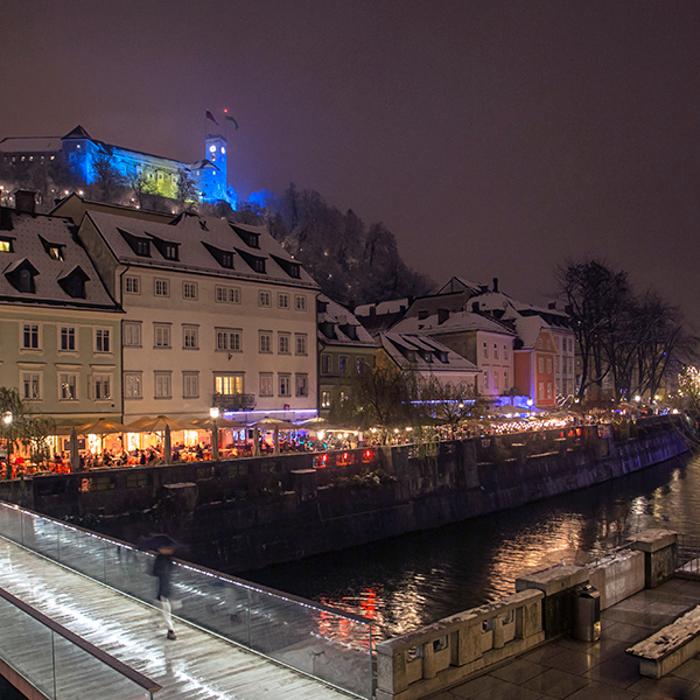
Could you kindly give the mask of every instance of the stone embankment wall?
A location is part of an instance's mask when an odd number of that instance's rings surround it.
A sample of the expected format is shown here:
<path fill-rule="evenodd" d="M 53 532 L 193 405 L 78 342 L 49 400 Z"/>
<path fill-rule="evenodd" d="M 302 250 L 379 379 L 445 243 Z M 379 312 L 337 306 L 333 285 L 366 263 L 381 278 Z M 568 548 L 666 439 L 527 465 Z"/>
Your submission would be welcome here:
<path fill-rule="evenodd" d="M 643 420 L 620 435 L 591 425 L 572 433 L 527 434 L 446 442 L 431 446 L 407 446 L 333 453 L 326 457 L 301 454 L 226 462 L 129 469 L 36 478 L 29 482 L 0 483 L 0 497 L 53 516 L 70 519 L 86 527 L 132 541 L 154 530 L 166 530 L 191 547 L 190 557 L 203 564 L 235 571 L 243 571 L 437 526 L 509 508 L 620 477 L 681 455 L 689 448 L 680 429 L 680 417 Z"/>
<path fill-rule="evenodd" d="M 516 580 L 516 593 L 492 603 L 461 612 L 377 645 L 377 700 L 418 700 L 459 684 L 540 644 L 565 634 L 572 634 L 579 639 L 591 641 L 587 633 L 600 634 L 594 623 L 595 615 L 586 604 L 577 607 L 577 597 L 583 585 L 592 584 L 600 595 L 601 611 L 645 589 L 654 588 L 672 576 L 677 562 L 677 532 L 665 530 L 647 530 L 629 539 L 626 545 L 585 567 L 562 564 L 527 573 Z"/>

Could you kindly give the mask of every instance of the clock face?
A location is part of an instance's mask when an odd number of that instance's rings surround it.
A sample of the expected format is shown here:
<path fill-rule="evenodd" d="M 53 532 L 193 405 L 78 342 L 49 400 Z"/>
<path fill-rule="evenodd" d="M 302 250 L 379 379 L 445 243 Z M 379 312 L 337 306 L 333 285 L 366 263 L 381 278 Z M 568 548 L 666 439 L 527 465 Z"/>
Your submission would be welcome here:
<path fill-rule="evenodd" d="M 216 151 L 216 147 L 213 143 L 209 148 L 210 153 L 215 153 Z"/>

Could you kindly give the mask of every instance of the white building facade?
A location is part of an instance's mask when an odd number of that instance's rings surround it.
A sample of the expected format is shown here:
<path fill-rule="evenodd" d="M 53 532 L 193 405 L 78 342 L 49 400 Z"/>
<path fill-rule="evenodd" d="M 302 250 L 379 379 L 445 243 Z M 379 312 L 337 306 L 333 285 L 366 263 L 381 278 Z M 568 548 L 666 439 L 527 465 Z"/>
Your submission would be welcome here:
<path fill-rule="evenodd" d="M 298 263 L 263 228 L 233 224 L 225 220 L 185 214 L 166 224 L 92 211 L 83 218 L 79 235 L 125 313 L 122 325 L 122 378 L 125 421 L 156 415 L 207 417 L 212 406 L 247 421 L 267 415 L 296 420 L 315 415 L 317 407 L 316 284 Z"/>

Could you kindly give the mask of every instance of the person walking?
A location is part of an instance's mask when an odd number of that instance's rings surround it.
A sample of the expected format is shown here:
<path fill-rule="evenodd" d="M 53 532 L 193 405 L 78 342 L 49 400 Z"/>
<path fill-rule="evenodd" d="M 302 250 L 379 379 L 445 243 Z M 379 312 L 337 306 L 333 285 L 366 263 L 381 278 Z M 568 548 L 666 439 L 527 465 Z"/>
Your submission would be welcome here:
<path fill-rule="evenodd" d="M 174 546 L 170 545 L 165 545 L 158 548 L 158 554 L 156 557 L 153 568 L 153 574 L 158 580 L 157 598 L 161 605 L 164 620 L 167 627 L 167 640 L 176 640 L 175 632 L 173 627 L 171 598 L 172 592 L 171 580 L 174 563 L 172 558 L 174 551 Z"/>

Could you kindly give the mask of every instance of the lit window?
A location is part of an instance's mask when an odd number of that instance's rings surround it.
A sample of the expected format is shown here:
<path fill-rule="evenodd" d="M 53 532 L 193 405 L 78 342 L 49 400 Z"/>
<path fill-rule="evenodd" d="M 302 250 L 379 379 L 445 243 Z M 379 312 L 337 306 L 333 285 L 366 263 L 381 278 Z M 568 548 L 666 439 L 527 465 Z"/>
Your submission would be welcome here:
<path fill-rule="evenodd" d="M 12 245 L 12 241 L 9 239 L 0 239 L 0 253 L 9 253 L 13 252 Z"/>
<path fill-rule="evenodd" d="M 321 407 L 325 409 L 330 408 L 331 402 L 331 393 L 328 391 L 321 391 Z"/>

